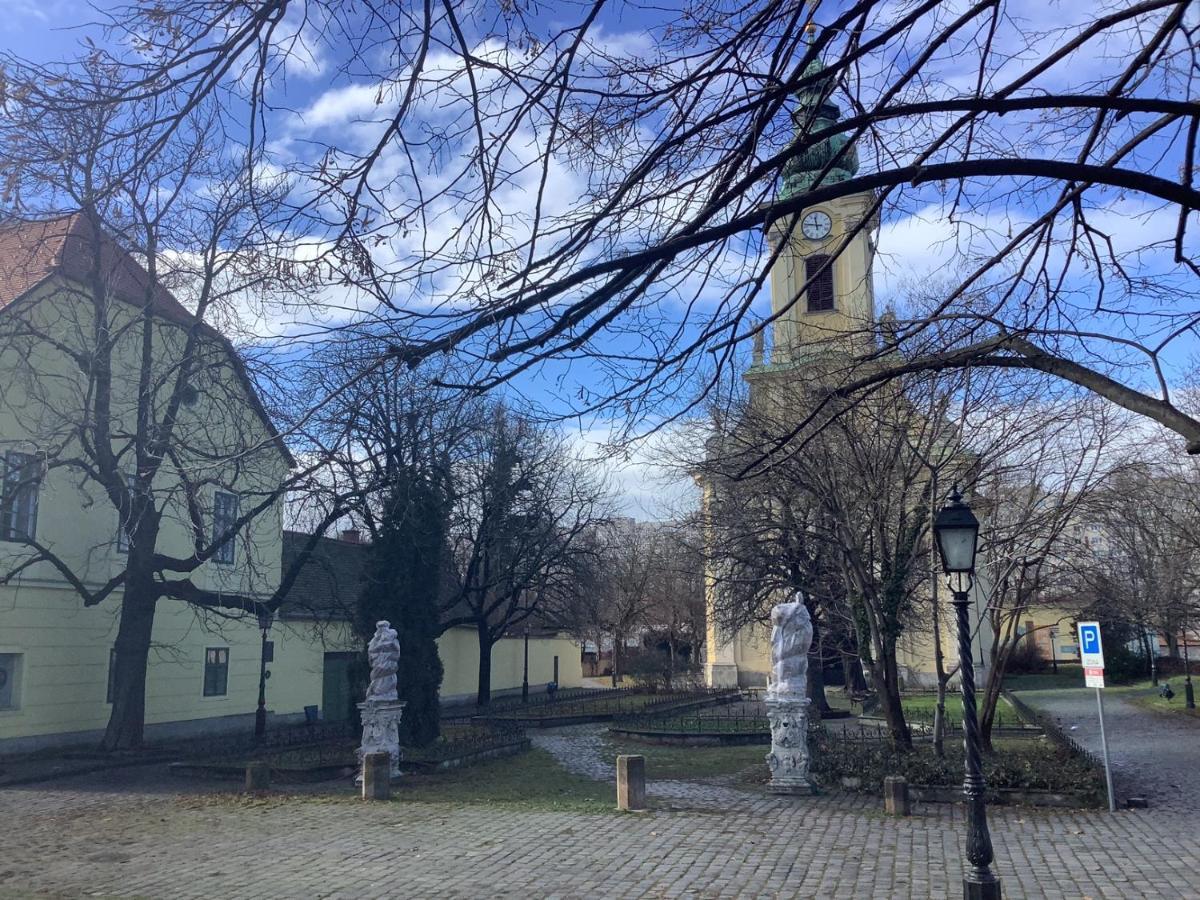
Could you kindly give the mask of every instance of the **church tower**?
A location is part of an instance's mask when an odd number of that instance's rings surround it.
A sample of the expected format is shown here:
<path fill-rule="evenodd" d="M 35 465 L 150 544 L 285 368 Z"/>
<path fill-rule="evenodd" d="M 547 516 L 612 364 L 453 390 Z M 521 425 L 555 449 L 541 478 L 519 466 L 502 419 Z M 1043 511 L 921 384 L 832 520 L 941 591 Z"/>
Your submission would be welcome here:
<path fill-rule="evenodd" d="M 815 376 L 819 381 L 837 372 L 850 357 L 869 352 L 875 345 L 876 312 L 871 274 L 875 249 L 872 237 L 878 225 L 874 192 L 866 191 L 804 207 L 799 213 L 776 219 L 767 226 L 767 237 L 774 259 L 770 273 L 772 325 L 769 357 L 761 337 L 755 344 L 752 366 L 746 373 L 752 403 L 787 404 L 794 402 L 799 384 Z M 765 686 L 769 669 L 770 635 L 765 627 L 749 625 L 732 634 L 720 625 L 716 609 L 722 580 L 720 561 L 710 558 L 706 572 L 707 637 L 705 678 L 710 687 Z M 856 147 L 845 135 L 834 135 L 795 153 L 784 166 L 780 200 L 800 199 L 815 188 L 849 180 L 858 172 Z M 841 110 L 831 99 L 834 83 L 818 60 L 806 68 L 806 86 L 798 92 L 792 116 L 797 135 L 828 129 L 841 118 Z M 706 518 L 721 500 L 719 479 L 699 478 Z M 715 459 L 722 451 L 719 439 L 709 449 L 710 459 Z"/>
<path fill-rule="evenodd" d="M 870 190 L 805 207 L 799 214 L 776 219 L 767 228 L 768 243 L 775 259 L 769 276 L 773 318 L 771 368 L 788 368 L 870 350 L 876 317 L 871 271 L 875 249 L 872 239 L 879 220 L 872 210 L 876 197 Z M 784 166 L 780 200 L 801 198 L 816 186 L 825 186 L 848 180 L 858 172 L 857 150 L 845 135 L 835 135 L 797 153 Z M 812 81 L 798 92 L 792 116 L 798 134 L 827 129 L 841 119 L 841 110 L 830 98 L 834 85 L 819 61 L 812 62 L 804 74 Z M 756 366 L 765 363 L 756 357 Z"/>

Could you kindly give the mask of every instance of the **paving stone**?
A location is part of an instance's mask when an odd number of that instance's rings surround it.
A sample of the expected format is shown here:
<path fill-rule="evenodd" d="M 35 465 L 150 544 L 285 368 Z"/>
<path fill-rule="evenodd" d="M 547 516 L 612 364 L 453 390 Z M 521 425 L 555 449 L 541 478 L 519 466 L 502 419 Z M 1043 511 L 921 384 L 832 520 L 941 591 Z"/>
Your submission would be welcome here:
<path fill-rule="evenodd" d="M 948 898 L 960 895 L 962 815 L 956 807 L 923 805 L 911 819 L 884 819 L 877 799 L 846 796 L 782 798 L 728 785 L 681 781 L 648 783 L 649 794 L 679 802 L 640 817 L 525 810 L 500 806 L 411 803 L 361 804 L 349 794 L 321 798 L 319 786 L 295 786 L 264 797 L 242 797 L 233 786 L 184 783 L 142 768 L 0 791 L 0 821 L 5 824 L 4 852 L 0 857 L 0 896 L 130 896 L 159 898 L 462 897 L 577 898 L 690 897 L 803 898 Z M 1006 897 L 1200 897 L 1200 830 L 1191 811 L 1171 806 L 1117 812 L 993 808 L 989 816 Z M 540 735 L 537 741 L 606 779 L 598 731 Z M 577 752 L 581 743 L 598 751 L 594 759 Z"/>

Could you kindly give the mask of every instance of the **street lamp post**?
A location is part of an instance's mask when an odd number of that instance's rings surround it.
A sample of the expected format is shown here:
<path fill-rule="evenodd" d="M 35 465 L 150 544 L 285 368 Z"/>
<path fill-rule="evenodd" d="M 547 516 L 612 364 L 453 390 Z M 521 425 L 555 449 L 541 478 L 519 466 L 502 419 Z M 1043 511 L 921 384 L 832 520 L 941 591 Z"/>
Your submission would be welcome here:
<path fill-rule="evenodd" d="M 1184 622 L 1182 635 L 1185 666 L 1185 705 L 1187 709 L 1195 709 L 1195 700 L 1192 682 L 1190 672 L 1190 664 L 1188 644 L 1188 636 L 1187 632 L 1188 624 L 1186 620 Z"/>
<path fill-rule="evenodd" d="M 1058 674 L 1057 668 L 1056 649 L 1057 629 L 1052 627 L 1049 631 L 1050 646 L 1052 658 L 1052 671 L 1054 675 Z"/>
<path fill-rule="evenodd" d="M 523 703 L 527 703 L 529 698 L 529 638 L 530 634 L 528 626 L 524 628 L 524 655 L 523 668 L 522 697 Z"/>
<path fill-rule="evenodd" d="M 265 735 L 266 727 L 266 715 L 265 694 L 266 680 L 268 676 L 267 667 L 269 650 L 268 637 L 273 617 L 270 611 L 259 610 L 258 615 L 258 624 L 261 631 L 260 666 L 257 707 L 255 718 L 255 741 L 261 741 Z"/>
<path fill-rule="evenodd" d="M 1002 894 L 1000 881 L 990 868 L 994 855 L 986 817 L 985 782 L 982 772 L 980 738 L 976 706 L 974 672 L 971 651 L 971 630 L 969 618 L 969 593 L 973 580 L 979 523 L 955 487 L 949 502 L 936 516 L 934 530 L 943 567 L 952 593 L 957 622 L 960 682 L 962 695 L 965 761 L 964 794 L 966 798 L 967 832 L 963 887 L 965 900 L 999 900 Z"/>

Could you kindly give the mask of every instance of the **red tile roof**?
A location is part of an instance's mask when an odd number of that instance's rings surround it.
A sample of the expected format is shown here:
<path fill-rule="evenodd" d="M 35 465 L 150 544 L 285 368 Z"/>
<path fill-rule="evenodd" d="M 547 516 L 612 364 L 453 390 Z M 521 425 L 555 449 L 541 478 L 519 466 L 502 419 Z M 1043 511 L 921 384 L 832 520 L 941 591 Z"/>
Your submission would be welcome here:
<path fill-rule="evenodd" d="M 102 233 L 98 240 L 88 219 L 80 213 L 54 219 L 39 221 L 11 220 L 0 225 L 0 308 L 4 308 L 25 294 L 51 274 L 58 273 L 74 281 L 86 283 L 94 269 L 105 281 L 109 291 L 124 301 L 140 305 L 145 302 L 151 283 L 150 274 L 110 237 Z M 159 285 L 153 285 L 151 297 L 152 310 L 160 315 L 183 324 L 190 324 L 195 318 L 169 291 Z"/>
<path fill-rule="evenodd" d="M 0 224 L 0 310 L 4 310 L 52 275 L 59 274 L 75 282 L 88 283 L 94 272 L 103 278 L 109 294 L 141 308 L 149 299 L 151 311 L 161 317 L 182 325 L 192 325 L 196 318 L 162 285 L 152 283 L 149 273 L 108 235 L 101 232 L 98 239 L 90 222 L 81 212 L 48 220 L 10 220 Z M 201 329 L 228 349 L 235 369 L 247 391 L 252 404 L 290 465 L 295 463 L 263 406 L 237 352 L 225 337 L 206 323 L 201 323 Z"/>

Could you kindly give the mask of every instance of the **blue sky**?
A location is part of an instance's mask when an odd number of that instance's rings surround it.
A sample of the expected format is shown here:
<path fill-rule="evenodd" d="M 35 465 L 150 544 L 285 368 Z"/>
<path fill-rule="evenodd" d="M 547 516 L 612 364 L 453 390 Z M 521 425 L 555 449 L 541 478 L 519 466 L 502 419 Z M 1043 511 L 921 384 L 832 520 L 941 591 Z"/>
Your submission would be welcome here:
<path fill-rule="evenodd" d="M 988 202 L 978 215 L 949 224 L 937 185 L 906 193 L 903 207 L 887 212 L 881 231 L 874 276 L 879 306 L 902 301 L 910 286 L 928 281 L 968 256 L 993 251 L 1004 235 L 1020 227 L 1028 212 L 1019 204 L 990 202 L 995 185 L 972 187 L 972 196 Z M 349 143 L 367 139 L 377 127 L 379 85 L 346 61 L 344 47 L 326 42 L 312 25 L 299 35 L 306 49 L 287 65 L 286 76 L 274 89 L 273 101 L 280 107 L 272 122 L 273 149 L 282 165 L 311 153 L 313 138 Z M 70 55 L 85 32 L 62 27 L 94 18 L 90 6 L 75 0 L 0 0 L 0 41 L 8 50 L 42 62 Z M 1132 252 L 1151 243 L 1168 241 L 1176 226 L 1173 212 L 1153 207 L 1137 197 L 1109 195 L 1093 215 L 1119 249 Z M 570 359 L 549 364 L 518 379 L 513 389 L 550 408 L 563 409 L 602 383 L 604 369 L 585 361 Z M 652 37 L 670 17 L 669 5 L 611 5 L 600 19 L 598 37 L 616 52 L 645 52 L 652 48 Z M 1137 35 L 1132 34 L 1081 55 L 1068 70 L 1050 73 L 1039 85 L 1050 91 L 1101 76 L 1136 46 Z M 1069 25 L 1080 16 L 1075 4 L 1019 0 L 1005 7 L 1021 26 L 1040 29 Z M 930 68 L 946 91 L 969 87 L 973 72 L 962 63 L 961 50 L 935 58 Z M 628 489 L 652 502 L 663 490 L 653 485 L 641 487 L 653 450 L 643 447 L 634 451 L 637 472 Z M 577 189 L 576 175 L 565 165 L 553 168 L 551 192 L 556 202 L 568 205 Z M 1010 56 L 998 76 L 1024 71 L 1038 60 L 1038 47 L 1001 46 Z M 1142 276 L 1165 275 L 1175 269 L 1162 250 L 1140 255 L 1133 264 Z M 604 350 L 619 355 L 648 346 L 647 336 L 633 331 L 607 337 Z M 549 4 L 540 10 L 548 31 L 559 21 L 575 21 L 583 5 Z M 1197 343 L 1190 339 L 1181 342 L 1168 358 L 1174 378 L 1190 363 Z M 594 440 L 605 433 L 613 412 L 574 422 L 574 427 Z M 682 384 L 663 399 L 661 410 L 642 410 L 647 425 L 677 406 L 687 396 Z M 1010 125 L 1013 140 L 1028 139 L 1030 156 L 1042 152 L 1036 132 L 1019 120 Z M 659 299 L 660 322 L 668 324 L 679 308 L 678 300 L 665 295 Z M 297 327 L 282 316 L 251 327 L 280 334 Z M 1124 326 L 1119 316 L 1093 322 L 1100 331 L 1119 332 Z M 505 200 L 519 209 L 530 201 L 518 184 Z M 899 57 L 874 61 L 878 77 L 906 60 Z M 1087 272 L 1077 271 L 1067 286 L 1087 288 Z M 330 295 L 329 303 L 353 307 L 362 301 Z M 454 111 L 430 105 L 428 116 L 452 115 Z M 827 21 L 838 4 L 825 3 L 820 18 Z M 944 16 L 955 15 L 962 3 L 945 3 Z M 756 308 L 765 312 L 768 298 L 760 295 Z M 878 162 L 867 156 L 862 163 L 867 170 Z M 1131 373 L 1130 378 L 1146 379 L 1145 371 Z M 920 49 L 918 35 L 908 45 Z"/>

